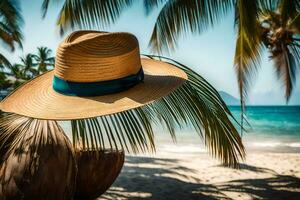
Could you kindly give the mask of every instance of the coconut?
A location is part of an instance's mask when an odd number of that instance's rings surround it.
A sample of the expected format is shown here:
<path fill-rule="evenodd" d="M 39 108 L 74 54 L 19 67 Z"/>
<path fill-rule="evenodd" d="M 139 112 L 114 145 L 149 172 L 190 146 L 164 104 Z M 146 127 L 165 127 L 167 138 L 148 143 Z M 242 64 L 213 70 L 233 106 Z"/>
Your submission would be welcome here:
<path fill-rule="evenodd" d="M 11 115 L 1 119 L 0 126 L 0 144 L 1 152 L 4 156 L 0 164 L 0 200 L 28 199 L 59 200 L 69 200 L 73 198 L 75 188 L 76 174 L 77 170 L 75 157 L 70 143 L 63 131 L 55 121 L 51 121 L 32 119 L 15 115 Z"/>
<path fill-rule="evenodd" d="M 114 150 L 103 150 L 99 151 L 87 150 L 80 151 L 76 151 L 76 156 L 78 171 L 76 180 L 76 184 L 75 199 L 83 199 L 87 200 L 96 198 L 103 194 L 113 183 L 118 176 L 121 170 L 124 163 L 124 151 Z"/>

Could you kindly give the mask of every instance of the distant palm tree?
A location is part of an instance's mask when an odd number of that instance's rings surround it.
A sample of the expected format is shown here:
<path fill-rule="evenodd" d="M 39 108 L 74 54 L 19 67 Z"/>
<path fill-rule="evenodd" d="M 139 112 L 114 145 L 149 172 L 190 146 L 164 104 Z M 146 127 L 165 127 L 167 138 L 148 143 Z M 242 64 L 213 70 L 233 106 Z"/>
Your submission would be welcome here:
<path fill-rule="evenodd" d="M 23 75 L 22 70 L 20 64 L 13 64 L 9 69 L 9 73 L 7 74 L 17 79 L 25 79 L 24 74 Z"/>
<path fill-rule="evenodd" d="M 18 45 L 22 48 L 22 43 L 23 35 L 22 37 L 21 27 L 23 23 L 23 19 L 20 12 L 19 1 L 20 0 L 1 0 L 0 3 L 0 39 L 2 43 L 3 44 L 7 46 L 11 51 L 15 50 L 16 45 Z M 0 55 L 0 67 L 10 66 L 11 65 L 9 61 L 5 57 L 1 52 Z"/>
<path fill-rule="evenodd" d="M 0 68 L 1 72 L 5 67 L 7 67 L 11 66 L 11 64 L 7 58 L 2 54 L 0 52 Z"/>
<path fill-rule="evenodd" d="M 9 79 L 12 87 L 16 88 L 25 82 L 25 81 L 33 78 L 40 74 L 44 73 L 44 72 L 48 71 L 47 67 L 50 66 L 51 68 L 54 64 L 54 57 L 51 57 L 51 52 L 53 51 L 46 47 L 39 47 L 38 49 L 38 53 L 36 54 L 26 54 L 25 56 L 21 57 L 20 58 L 21 63 L 18 63 L 11 65 L 6 66 L 6 70 L 1 72 L 5 77 L 5 81 Z M 0 81 L 0 87 L 2 82 L 4 85 L 3 81 Z"/>
<path fill-rule="evenodd" d="M 221 20 L 230 10 L 234 9 L 235 15 L 235 26 L 237 30 L 236 53 L 235 51 L 234 65 L 236 70 L 240 95 L 241 104 L 243 108 L 252 75 L 260 66 L 261 53 L 263 49 L 267 49 L 274 64 L 279 76 L 283 79 L 285 87 L 285 95 L 287 102 L 290 98 L 296 77 L 296 69 L 299 64 L 300 46 L 300 0 L 182 0 L 143 0 L 144 6 L 147 14 L 160 5 L 162 6 L 153 30 L 150 42 L 150 46 L 154 52 L 162 53 L 164 51 L 174 50 L 176 48 L 178 39 L 183 35 L 190 33 L 201 33 Z M 121 11 L 130 6 L 136 1 L 131 0 L 103 1 L 91 0 L 87 1 L 73 0 L 64 0 L 64 4 L 59 16 L 57 23 L 60 28 L 62 35 L 67 29 L 97 27 L 101 28 L 106 25 L 114 22 L 120 15 Z M 44 15 L 46 13 L 50 0 L 45 0 L 43 6 Z"/>
<path fill-rule="evenodd" d="M 55 58 L 51 56 L 52 52 L 52 50 L 46 47 L 38 47 L 38 52 L 37 54 L 33 56 L 36 62 L 36 64 L 38 67 L 37 71 L 38 71 L 39 74 L 41 74 L 49 70 L 48 69 L 47 67 L 52 67 L 53 69 L 54 63 Z"/>
<path fill-rule="evenodd" d="M 12 82 L 11 80 L 11 85 L 14 89 L 18 87 L 22 84 L 27 81 L 29 77 L 25 75 L 23 68 L 22 70 L 22 65 L 18 64 L 14 64 L 8 68 L 9 73 L 8 71 L 6 74 L 7 77 L 11 77 L 13 80 Z"/>
<path fill-rule="evenodd" d="M 11 85 L 8 79 L 7 78 L 6 74 L 4 72 L 0 72 L 0 93 L 3 89 L 4 90 L 10 87 Z M 0 96 L 1 98 L 1 93 Z"/>
<path fill-rule="evenodd" d="M 15 66 L 19 68 L 21 73 L 22 78 L 26 79 L 27 80 L 31 79 L 39 74 L 39 73 L 36 67 L 38 65 L 35 63 L 34 56 L 35 55 L 28 53 L 30 54 L 27 54 L 23 57 L 19 58 L 21 59 L 21 63 L 16 65 Z"/>

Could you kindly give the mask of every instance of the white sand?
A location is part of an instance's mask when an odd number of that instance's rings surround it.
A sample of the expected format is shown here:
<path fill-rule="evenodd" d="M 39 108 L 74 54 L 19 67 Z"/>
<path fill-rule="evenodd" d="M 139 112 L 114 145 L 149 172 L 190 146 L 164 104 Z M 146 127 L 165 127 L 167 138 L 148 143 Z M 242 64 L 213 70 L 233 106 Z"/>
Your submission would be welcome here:
<path fill-rule="evenodd" d="M 296 153 L 278 153 L 256 152 L 248 153 L 246 162 L 242 164 L 239 170 L 222 167 L 219 162 L 205 153 L 188 153 L 169 152 L 165 153 L 159 153 L 154 156 L 127 156 L 125 165 L 120 175 L 113 185 L 100 199 L 156 199 L 160 200 L 175 199 L 181 200 L 188 199 L 280 199 L 295 199 L 300 200 L 300 154 Z"/>

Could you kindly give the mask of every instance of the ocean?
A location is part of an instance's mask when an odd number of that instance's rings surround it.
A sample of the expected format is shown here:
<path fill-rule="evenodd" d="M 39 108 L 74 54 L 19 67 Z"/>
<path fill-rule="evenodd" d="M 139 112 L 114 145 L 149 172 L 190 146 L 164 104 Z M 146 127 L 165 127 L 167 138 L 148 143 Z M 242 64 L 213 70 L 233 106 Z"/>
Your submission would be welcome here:
<path fill-rule="evenodd" d="M 300 106 L 247 106 L 246 113 L 246 119 L 249 124 L 245 123 L 245 127 L 246 131 L 243 132 L 242 139 L 247 151 L 257 150 L 261 151 L 282 152 L 295 152 L 300 153 Z M 204 146 L 199 137 L 192 128 L 188 128 L 177 132 L 177 145 L 172 144 L 170 137 L 166 134 L 161 134 L 165 131 L 157 131 L 158 133 L 156 139 L 159 145 L 159 149 L 163 151 L 188 152 L 186 153 L 205 151 Z M 230 106 L 229 108 L 234 116 L 239 122 L 240 119 L 240 106 Z M 239 131 L 241 129 L 237 127 Z"/>
<path fill-rule="evenodd" d="M 249 147 L 254 148 L 277 148 L 277 150 L 287 150 L 291 151 L 296 150 L 297 152 L 300 148 L 300 106 L 248 106 L 246 110 L 246 118 L 250 125 L 245 124 L 246 131 L 243 135 L 243 140 Z M 234 116 L 238 119 L 240 119 L 240 110 L 239 106 L 231 106 L 230 109 Z"/>

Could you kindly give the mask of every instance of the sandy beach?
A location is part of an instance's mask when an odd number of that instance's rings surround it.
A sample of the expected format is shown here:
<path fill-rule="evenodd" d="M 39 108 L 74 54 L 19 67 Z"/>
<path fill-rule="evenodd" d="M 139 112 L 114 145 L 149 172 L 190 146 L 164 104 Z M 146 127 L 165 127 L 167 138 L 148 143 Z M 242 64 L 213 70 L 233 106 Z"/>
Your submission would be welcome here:
<path fill-rule="evenodd" d="M 206 152 L 191 153 L 159 152 L 155 155 L 151 156 L 127 156 L 125 164 L 120 175 L 113 185 L 100 199 L 202 199 L 286 199 L 300 199 L 300 153 L 280 153 L 257 151 L 248 152 L 246 161 L 240 165 L 240 170 L 232 169 L 221 166 L 219 161 L 210 157 Z"/>

